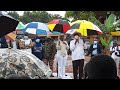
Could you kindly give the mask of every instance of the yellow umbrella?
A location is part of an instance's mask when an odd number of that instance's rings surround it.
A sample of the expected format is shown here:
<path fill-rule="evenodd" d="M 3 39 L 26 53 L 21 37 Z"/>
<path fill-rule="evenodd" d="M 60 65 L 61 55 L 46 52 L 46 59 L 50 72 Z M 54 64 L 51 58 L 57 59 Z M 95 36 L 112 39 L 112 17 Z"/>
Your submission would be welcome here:
<path fill-rule="evenodd" d="M 95 35 L 97 35 L 103 32 L 95 25 L 91 22 L 84 20 L 78 20 L 76 21 L 72 23 L 71 22 L 71 26 L 70 29 L 65 33 L 72 34 L 75 32 L 78 32 L 82 34 L 84 36 Z"/>

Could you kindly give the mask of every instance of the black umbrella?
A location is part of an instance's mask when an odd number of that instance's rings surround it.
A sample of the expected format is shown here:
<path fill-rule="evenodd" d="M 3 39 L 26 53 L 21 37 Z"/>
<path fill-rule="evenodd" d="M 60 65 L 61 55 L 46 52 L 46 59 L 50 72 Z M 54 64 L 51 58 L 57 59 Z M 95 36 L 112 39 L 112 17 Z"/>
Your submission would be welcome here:
<path fill-rule="evenodd" d="M 1 11 L 0 14 L 0 37 L 1 37 L 15 30 L 19 22 L 19 21 L 15 19 L 9 15 L 7 14 L 3 14 Z"/>

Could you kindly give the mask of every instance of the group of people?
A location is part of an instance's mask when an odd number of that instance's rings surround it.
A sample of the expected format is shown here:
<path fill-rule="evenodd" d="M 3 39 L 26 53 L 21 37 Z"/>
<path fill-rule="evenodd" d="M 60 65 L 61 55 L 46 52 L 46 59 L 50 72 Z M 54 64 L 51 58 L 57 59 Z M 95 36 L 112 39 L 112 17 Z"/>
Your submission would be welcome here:
<path fill-rule="evenodd" d="M 28 37 L 28 34 L 24 34 L 24 36 L 20 36 L 15 39 L 17 40 L 11 43 L 13 44 L 7 44 L 11 42 L 6 40 L 5 39 L 4 37 L 0 38 L 0 47 L 2 48 L 6 48 L 10 46 L 14 48 L 20 49 L 31 53 L 33 54 L 41 60 L 47 65 L 49 66 L 52 71 L 53 71 L 53 66 L 55 58 L 57 61 L 57 75 L 59 79 L 64 79 L 66 76 L 65 67 L 66 69 L 66 64 L 68 56 L 68 51 L 72 52 L 71 53 L 72 60 L 73 74 L 73 78 L 76 79 L 83 79 L 89 78 L 87 79 L 99 78 L 103 78 L 103 77 L 107 78 L 107 76 L 108 75 L 108 78 L 112 78 L 109 75 L 113 75 L 111 74 L 114 73 L 114 78 L 117 78 L 118 74 L 116 75 L 115 74 L 116 71 L 115 70 L 116 64 L 115 64 L 116 61 L 118 67 L 120 54 L 118 51 L 117 53 L 115 52 L 120 50 L 116 43 L 114 43 L 113 47 L 110 48 L 111 53 L 111 57 L 104 55 L 102 55 L 102 46 L 99 44 L 97 39 L 94 40 L 93 44 L 91 44 L 90 48 L 89 48 L 87 56 L 90 54 L 91 54 L 91 59 L 86 65 L 85 62 L 85 52 L 86 45 L 83 39 L 82 38 L 81 34 L 76 32 L 73 35 L 74 38 L 69 42 L 67 42 L 66 37 L 65 35 L 60 35 L 56 41 L 50 37 L 46 37 L 45 39 L 45 43 L 43 45 L 39 36 L 36 36 L 34 41 Z M 52 75 L 51 73 L 51 77 L 54 77 L 53 73 Z M 119 56 L 116 59 L 115 55 Z M 112 69 L 113 67 L 113 70 L 107 70 L 111 68 Z M 116 72 L 118 73 L 118 71 Z M 115 62 L 114 61 L 115 59 Z M 108 64 L 110 65 L 107 65 Z M 98 77 L 97 76 L 98 74 Z"/>

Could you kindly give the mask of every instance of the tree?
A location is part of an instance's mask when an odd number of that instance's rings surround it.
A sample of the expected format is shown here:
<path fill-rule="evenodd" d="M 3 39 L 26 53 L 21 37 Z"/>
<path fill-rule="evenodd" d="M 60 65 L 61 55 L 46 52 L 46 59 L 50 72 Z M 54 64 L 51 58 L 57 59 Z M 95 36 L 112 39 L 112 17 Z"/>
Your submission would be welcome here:
<path fill-rule="evenodd" d="M 67 18 L 73 18 L 73 21 L 80 19 L 81 20 L 89 20 L 87 19 L 91 16 L 94 16 L 94 13 L 90 11 L 66 11 L 65 16 Z"/>
<path fill-rule="evenodd" d="M 63 17 L 58 14 L 54 14 L 53 16 L 52 14 L 50 19 L 61 19 Z"/>
<path fill-rule="evenodd" d="M 90 21 L 99 26 L 99 27 L 103 32 L 103 34 L 99 35 L 102 45 L 105 47 L 104 52 L 105 54 L 109 55 L 110 54 L 109 51 L 109 44 L 110 44 L 112 39 L 111 32 L 114 31 L 115 31 L 116 25 L 112 24 L 114 23 L 114 20 L 116 16 L 113 14 L 109 15 L 109 16 L 106 20 L 105 24 L 103 24 L 96 19 L 95 17 L 91 16 L 89 19 Z"/>
<path fill-rule="evenodd" d="M 16 19 L 20 20 L 19 19 L 19 14 L 15 11 L 9 11 L 8 14 Z"/>
<path fill-rule="evenodd" d="M 32 21 L 37 22 L 48 23 L 50 21 L 54 19 L 58 19 L 63 17 L 57 14 L 53 14 L 55 15 L 50 14 L 45 11 L 32 11 L 34 12 L 25 11 L 23 15 L 24 16 L 20 16 L 20 20 L 24 23 L 34 22 Z"/>

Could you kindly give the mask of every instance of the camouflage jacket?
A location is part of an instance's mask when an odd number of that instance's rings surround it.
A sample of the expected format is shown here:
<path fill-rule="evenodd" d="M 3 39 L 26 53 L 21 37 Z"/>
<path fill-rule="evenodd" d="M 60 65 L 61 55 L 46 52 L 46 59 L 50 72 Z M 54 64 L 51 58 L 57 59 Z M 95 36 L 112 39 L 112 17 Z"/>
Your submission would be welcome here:
<path fill-rule="evenodd" d="M 54 59 L 54 57 L 56 53 L 56 44 L 52 42 L 53 43 L 48 43 L 46 41 L 43 47 L 44 58 L 47 59 Z"/>

